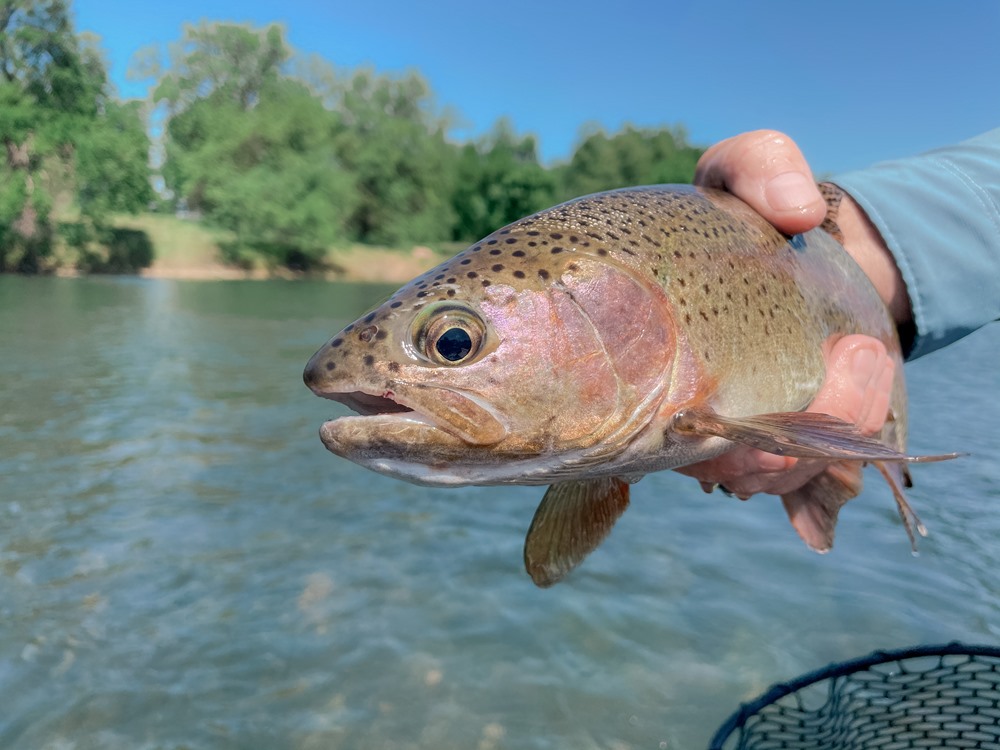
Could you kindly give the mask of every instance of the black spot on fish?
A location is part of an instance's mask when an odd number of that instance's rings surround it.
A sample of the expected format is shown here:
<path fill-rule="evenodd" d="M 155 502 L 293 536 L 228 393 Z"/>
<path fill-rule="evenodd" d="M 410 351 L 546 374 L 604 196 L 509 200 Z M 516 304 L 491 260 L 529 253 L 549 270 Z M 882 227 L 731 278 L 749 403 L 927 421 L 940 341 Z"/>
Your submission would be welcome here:
<path fill-rule="evenodd" d="M 369 367 L 373 365 L 375 360 L 373 355 L 367 355 L 363 358 L 363 362 L 365 366 Z"/>
<path fill-rule="evenodd" d="M 390 303 L 390 308 L 395 309 L 401 306 L 403 302 L 397 301 Z"/>
<path fill-rule="evenodd" d="M 537 271 L 538 275 L 538 276 L 544 280 L 546 280 L 550 278 L 550 274 L 547 270 L 543 269 L 541 269 Z"/>
<path fill-rule="evenodd" d="M 519 270 L 514 270 L 513 274 L 515 278 L 521 279 L 525 278 L 525 274 L 523 271 Z"/>
<path fill-rule="evenodd" d="M 491 255 L 495 255 L 494 256 L 502 254 L 502 251 L 499 249 L 493 249 L 489 251 L 490 256 Z"/>
<path fill-rule="evenodd" d="M 520 250 L 515 250 L 517 251 L 513 251 L 512 255 L 515 257 L 523 257 L 527 254 L 524 251 Z"/>
<path fill-rule="evenodd" d="M 336 366 L 334 362 L 328 360 L 325 364 L 325 368 L 327 371 L 331 371 L 335 369 Z"/>
<path fill-rule="evenodd" d="M 344 342 L 342 338 L 335 338 L 330 344 L 331 349 L 332 348 L 336 348 L 341 346 Z"/>
<path fill-rule="evenodd" d="M 514 244 L 518 241 L 514 238 L 509 238 L 505 240 L 506 245 L 507 244 Z"/>
<path fill-rule="evenodd" d="M 503 270 L 504 268 L 505 267 L 501 264 L 496 264 L 491 267 L 492 272 L 499 272 Z"/>

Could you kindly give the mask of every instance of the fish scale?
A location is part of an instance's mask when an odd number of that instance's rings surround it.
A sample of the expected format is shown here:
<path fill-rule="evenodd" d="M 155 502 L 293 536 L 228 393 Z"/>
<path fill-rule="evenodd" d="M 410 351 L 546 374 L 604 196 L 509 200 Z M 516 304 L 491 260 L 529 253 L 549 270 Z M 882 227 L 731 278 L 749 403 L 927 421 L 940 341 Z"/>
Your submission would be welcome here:
<path fill-rule="evenodd" d="M 866 276 L 835 240 L 821 229 L 790 238 L 779 233 L 749 207 L 727 193 L 688 186 L 652 186 L 600 193 L 563 204 L 507 225 L 404 286 L 382 305 L 346 328 L 313 356 L 303 377 L 316 394 L 344 402 L 362 415 L 326 422 L 320 434 L 329 450 L 374 470 L 414 482 L 442 486 L 469 484 L 551 484 L 525 547 L 529 572 L 540 586 L 558 579 L 600 541 L 628 502 L 628 483 L 649 472 L 681 466 L 721 454 L 740 442 L 787 455 L 826 456 L 831 468 L 803 489 L 783 498 L 794 525 L 811 547 L 829 549 L 839 507 L 861 490 L 861 460 L 897 467 L 887 473 L 908 529 L 910 511 L 902 495 L 906 401 L 899 344 L 892 319 Z M 888 422 L 880 435 L 866 438 L 851 425 L 802 415 L 826 377 L 823 352 L 841 337 L 860 332 L 881 340 L 896 368 Z M 577 550 L 566 529 L 589 541 Z"/>

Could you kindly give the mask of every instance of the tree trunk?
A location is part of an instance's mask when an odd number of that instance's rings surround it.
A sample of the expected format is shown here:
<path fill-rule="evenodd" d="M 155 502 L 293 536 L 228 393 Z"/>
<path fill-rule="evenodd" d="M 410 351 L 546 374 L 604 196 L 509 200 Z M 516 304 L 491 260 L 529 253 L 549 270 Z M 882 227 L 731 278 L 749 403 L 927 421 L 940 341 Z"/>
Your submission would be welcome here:
<path fill-rule="evenodd" d="M 38 233 L 38 215 L 32 201 L 34 190 L 34 182 L 30 167 L 33 142 L 33 134 L 29 133 L 21 144 L 8 139 L 4 139 L 7 157 L 7 165 L 13 171 L 21 171 L 25 172 L 26 199 L 19 216 L 14 221 L 11 226 L 12 230 L 24 240 L 29 241 L 33 240 Z"/>

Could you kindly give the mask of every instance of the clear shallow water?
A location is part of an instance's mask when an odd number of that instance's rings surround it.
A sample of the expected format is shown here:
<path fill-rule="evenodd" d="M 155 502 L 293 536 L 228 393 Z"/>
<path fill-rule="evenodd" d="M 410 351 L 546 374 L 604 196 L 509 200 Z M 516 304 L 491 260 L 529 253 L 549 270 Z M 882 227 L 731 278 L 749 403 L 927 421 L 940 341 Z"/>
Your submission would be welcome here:
<path fill-rule="evenodd" d="M 974 455 L 946 464 L 916 467 L 911 499 L 932 533 L 912 558 L 889 493 L 870 472 L 867 492 L 844 510 L 834 553 L 818 557 L 798 542 L 776 499 L 756 498 L 747 503 L 702 494 L 694 481 L 669 472 L 645 478 L 633 491 L 633 504 L 608 541 L 567 582 L 547 591 L 535 590 L 521 568 L 521 545 L 541 488 L 428 490 L 374 475 L 327 454 L 315 433 L 339 407 L 314 397 L 300 384 L 303 363 L 329 335 L 391 290 L 322 283 L 27 279 L 0 277 L 0 726 L 0 748 L 103 748 L 701 748 L 734 707 L 779 679 L 878 648 L 957 639 L 994 643 L 1000 640 L 1000 352 L 1000 326 L 910 366 L 912 448 L 926 452 L 969 450 Z"/>

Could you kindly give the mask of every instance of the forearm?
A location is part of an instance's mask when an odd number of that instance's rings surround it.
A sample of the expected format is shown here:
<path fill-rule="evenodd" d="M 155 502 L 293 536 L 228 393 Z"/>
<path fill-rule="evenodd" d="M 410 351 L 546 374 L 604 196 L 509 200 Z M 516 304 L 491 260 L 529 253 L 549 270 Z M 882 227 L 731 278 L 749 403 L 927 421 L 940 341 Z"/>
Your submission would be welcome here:
<path fill-rule="evenodd" d="M 911 158 L 882 164 L 834 178 L 834 182 L 852 197 L 843 201 L 838 220 L 845 237 L 845 246 L 864 268 L 901 327 L 912 319 L 917 335 L 909 358 L 922 356 L 1000 318 L 1000 129 L 956 145 Z"/>

